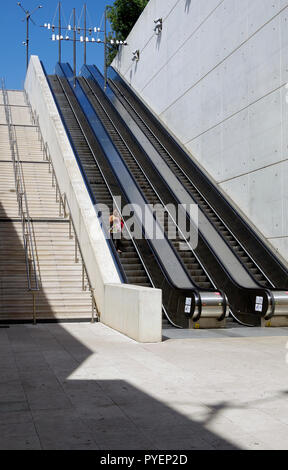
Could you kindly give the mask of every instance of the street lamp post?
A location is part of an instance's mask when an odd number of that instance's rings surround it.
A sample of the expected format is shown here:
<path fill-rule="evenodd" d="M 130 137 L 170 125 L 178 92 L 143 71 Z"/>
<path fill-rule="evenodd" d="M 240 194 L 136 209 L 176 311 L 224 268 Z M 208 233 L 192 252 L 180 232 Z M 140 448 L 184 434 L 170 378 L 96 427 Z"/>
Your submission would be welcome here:
<path fill-rule="evenodd" d="M 31 13 L 22 6 L 21 2 L 17 2 L 18 6 L 23 10 L 26 16 L 26 42 L 23 42 L 24 45 L 26 45 L 26 70 L 28 69 L 29 61 L 29 20 L 30 20 L 35 24 L 31 17 L 35 11 L 43 7 L 42 6 L 42 5 L 37 6 Z"/>
<path fill-rule="evenodd" d="M 74 89 L 76 86 L 76 11 L 74 7 L 73 9 L 73 73 L 74 77 L 73 79 Z"/>
<path fill-rule="evenodd" d="M 87 7 L 84 3 L 84 30 L 80 27 L 76 27 L 76 11 L 73 7 L 73 27 L 69 24 L 66 28 L 61 25 L 60 14 L 60 1 L 59 3 L 59 25 L 58 27 L 53 24 L 48 23 L 44 23 L 41 27 L 47 28 L 48 30 L 52 29 L 52 41 L 59 40 L 59 63 L 61 60 L 61 51 L 60 44 L 62 40 L 69 41 L 71 39 L 67 33 L 64 38 L 61 34 L 61 28 L 69 31 L 73 30 L 73 78 L 74 88 L 76 85 L 76 42 L 84 42 L 84 62 L 85 66 L 87 57 L 86 58 L 87 43 L 104 44 L 104 88 L 106 91 L 107 85 L 107 48 L 108 44 L 107 37 L 107 9 L 110 7 L 106 5 L 104 14 L 105 18 L 104 27 L 104 31 L 99 27 L 89 27 L 87 30 L 87 20 L 86 22 Z M 110 39 L 109 44 L 113 45 L 126 46 L 127 42 L 122 40 Z M 88 37 L 86 32 L 89 31 L 89 35 L 91 35 L 93 30 L 96 33 L 104 33 L 104 38 L 103 42 L 100 38 Z M 84 32 L 84 36 L 81 35 L 79 40 L 76 39 L 76 31 L 79 35 L 83 30 Z M 53 32 L 58 29 L 59 35 Z"/>
<path fill-rule="evenodd" d="M 107 78 L 107 46 L 108 42 L 107 39 L 107 11 L 109 7 L 110 9 L 109 5 L 106 5 L 104 13 L 104 91 L 106 90 L 108 81 Z M 127 44 L 126 40 L 124 41 L 115 39 L 110 39 L 109 44 L 113 45 L 115 44 L 118 46 L 127 46 Z"/>
<path fill-rule="evenodd" d="M 58 5 L 59 11 L 59 27 L 58 25 L 59 31 L 59 35 L 61 38 L 61 3 L 60 1 Z M 59 63 L 61 63 L 61 40 L 59 40 L 59 54 L 58 52 L 59 58 Z"/>
<path fill-rule="evenodd" d="M 106 90 L 107 86 L 107 29 L 106 25 L 107 21 L 107 13 L 108 5 L 105 6 L 104 19 L 104 91 Z"/>
<path fill-rule="evenodd" d="M 87 45 L 86 36 L 87 32 L 86 17 L 86 2 L 84 5 L 84 65 L 86 65 L 86 55 Z"/>

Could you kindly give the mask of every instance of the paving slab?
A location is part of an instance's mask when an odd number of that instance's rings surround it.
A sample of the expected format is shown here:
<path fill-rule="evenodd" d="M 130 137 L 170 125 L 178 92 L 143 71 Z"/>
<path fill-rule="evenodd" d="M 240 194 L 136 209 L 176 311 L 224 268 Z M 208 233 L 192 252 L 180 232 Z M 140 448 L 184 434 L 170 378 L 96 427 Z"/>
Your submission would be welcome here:
<path fill-rule="evenodd" d="M 63 323 L 61 324 L 13 325 L 0 331 L 0 449 L 35 449 L 166 450 L 201 450 L 240 449 L 249 450 L 288 449 L 288 340 L 287 329 L 279 328 L 260 332 L 256 329 L 230 328 L 232 333 L 207 331 L 180 332 L 170 329 L 162 343 L 140 344 L 98 323 Z"/>

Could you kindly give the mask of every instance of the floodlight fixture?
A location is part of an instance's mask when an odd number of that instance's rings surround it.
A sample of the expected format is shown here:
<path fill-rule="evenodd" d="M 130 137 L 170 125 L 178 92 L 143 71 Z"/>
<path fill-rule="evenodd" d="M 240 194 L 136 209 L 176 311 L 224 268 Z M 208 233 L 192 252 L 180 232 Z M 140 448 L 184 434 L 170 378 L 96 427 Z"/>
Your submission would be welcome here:
<path fill-rule="evenodd" d="M 25 14 L 26 18 L 26 43 L 25 41 L 26 49 L 26 70 L 28 69 L 29 61 L 29 20 L 30 20 L 35 24 L 32 18 L 31 17 L 37 10 L 42 8 L 42 5 L 38 5 L 31 13 L 30 11 L 25 9 L 21 3 L 22 2 L 17 2 L 17 5 L 22 9 Z"/>
<path fill-rule="evenodd" d="M 139 49 L 137 50 L 136 50 L 133 52 L 131 53 L 133 54 L 132 59 L 134 61 L 139 61 L 140 57 L 140 53 Z"/>
<path fill-rule="evenodd" d="M 163 22 L 162 18 L 158 18 L 157 20 L 154 20 L 155 25 L 154 30 L 154 31 L 156 34 L 157 35 L 161 34 L 163 26 Z"/>

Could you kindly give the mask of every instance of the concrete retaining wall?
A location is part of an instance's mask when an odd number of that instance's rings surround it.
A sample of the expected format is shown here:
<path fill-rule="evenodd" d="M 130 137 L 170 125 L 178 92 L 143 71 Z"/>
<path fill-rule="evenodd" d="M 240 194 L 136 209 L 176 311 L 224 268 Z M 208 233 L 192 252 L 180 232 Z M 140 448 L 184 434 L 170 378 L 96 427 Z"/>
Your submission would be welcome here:
<path fill-rule="evenodd" d="M 161 290 L 142 287 L 134 286 L 111 284 L 105 286 L 105 310 L 102 317 L 102 321 L 117 330 L 140 342 L 147 342 L 147 337 L 149 342 L 160 342 L 162 339 L 161 335 L 162 323 L 161 315 L 159 315 L 159 306 L 162 302 L 162 294 Z"/>
<path fill-rule="evenodd" d="M 288 191 L 286 182 L 288 175 L 288 108 L 287 104 L 288 58 L 288 0 L 281 0 L 150 0 L 147 6 L 127 39 L 128 46 L 123 46 L 113 64 L 190 153 L 210 175 L 219 186 L 238 206 L 252 223 L 283 257 L 288 261 Z M 154 19 L 163 18 L 163 31 L 158 37 L 154 32 Z M 140 49 L 140 60 L 132 62 L 132 51 Z"/>
<path fill-rule="evenodd" d="M 39 123 L 44 140 L 48 145 L 59 186 L 62 194 L 66 194 L 67 199 L 85 263 L 92 285 L 95 290 L 95 297 L 102 321 L 107 325 L 116 329 L 121 325 L 120 331 L 137 340 L 145 342 L 161 341 L 161 291 L 141 288 L 134 286 L 127 286 L 122 284 L 90 198 L 60 117 L 40 62 L 37 56 L 32 56 L 30 62 L 25 83 L 25 89 L 32 107 L 39 117 Z M 144 291 L 156 300 L 152 307 L 146 300 Z M 148 325 L 151 325 L 151 312 L 153 312 L 155 328 L 149 331 Z M 133 322 L 140 327 L 131 326 Z M 113 287 L 106 286 L 113 283 Z M 145 297 L 145 304 L 141 299 Z M 109 293 L 107 297 L 107 288 Z"/>

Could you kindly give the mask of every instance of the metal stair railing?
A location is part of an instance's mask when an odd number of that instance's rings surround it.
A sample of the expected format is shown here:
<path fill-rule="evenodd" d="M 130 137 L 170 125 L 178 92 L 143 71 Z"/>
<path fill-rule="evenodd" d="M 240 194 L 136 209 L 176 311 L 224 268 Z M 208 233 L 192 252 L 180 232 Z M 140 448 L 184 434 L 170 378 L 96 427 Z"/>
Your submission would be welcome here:
<path fill-rule="evenodd" d="M 2 87 L 3 101 L 8 129 L 9 139 L 13 165 L 15 184 L 19 215 L 21 219 L 23 240 L 25 253 L 26 270 L 28 287 L 28 291 L 31 292 L 33 300 L 33 323 L 36 324 L 36 319 L 37 315 L 36 308 L 36 296 L 40 289 L 37 265 L 35 253 L 36 249 L 35 243 L 33 235 L 32 224 L 30 216 L 26 191 L 25 186 L 23 170 L 20 160 L 17 142 L 15 127 L 13 123 L 8 94 L 5 85 L 4 79 L 2 77 Z"/>
<path fill-rule="evenodd" d="M 86 291 L 85 278 L 86 278 L 91 297 L 92 306 L 91 323 L 100 321 L 100 312 L 98 308 L 95 296 L 95 290 L 92 285 L 86 266 L 77 234 L 71 214 L 71 212 L 67 198 L 66 193 L 62 194 L 60 188 L 56 175 L 47 141 L 45 144 L 42 134 L 39 122 L 39 116 L 35 113 L 34 113 L 27 94 L 25 91 L 26 102 L 30 109 L 31 118 L 33 123 L 36 127 L 38 132 L 38 136 L 43 154 L 43 160 L 49 163 L 49 173 L 51 173 L 52 177 L 51 181 L 52 187 L 55 187 L 56 195 L 56 200 L 59 204 L 59 216 L 63 216 L 65 218 L 69 217 L 69 239 L 73 238 L 72 230 L 74 232 L 75 242 L 75 263 L 79 263 L 78 252 L 80 253 L 82 264 L 82 290 Z"/>

